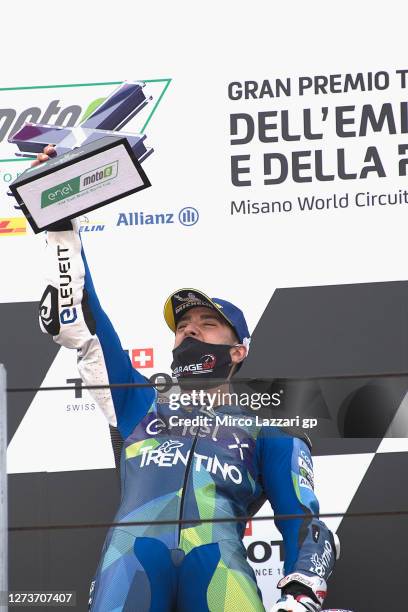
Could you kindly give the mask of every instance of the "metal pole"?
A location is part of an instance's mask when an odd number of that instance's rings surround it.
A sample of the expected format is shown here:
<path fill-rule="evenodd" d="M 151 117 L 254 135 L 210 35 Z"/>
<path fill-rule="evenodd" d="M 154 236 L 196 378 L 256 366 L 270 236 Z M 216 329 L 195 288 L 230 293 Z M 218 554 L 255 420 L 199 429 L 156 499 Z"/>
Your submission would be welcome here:
<path fill-rule="evenodd" d="M 7 454 L 7 421 L 6 398 L 6 372 L 4 366 L 0 363 L 0 592 L 2 599 L 0 602 L 0 611 L 5 612 L 8 610 L 7 600 L 8 582 L 8 533 L 7 529 L 8 525 L 7 509 L 7 464 L 6 460 Z"/>

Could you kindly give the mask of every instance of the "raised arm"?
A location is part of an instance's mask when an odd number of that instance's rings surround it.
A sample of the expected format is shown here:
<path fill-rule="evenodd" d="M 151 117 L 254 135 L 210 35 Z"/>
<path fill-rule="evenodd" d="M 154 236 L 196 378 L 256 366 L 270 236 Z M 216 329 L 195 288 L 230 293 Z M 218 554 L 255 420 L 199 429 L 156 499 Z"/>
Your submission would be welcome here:
<path fill-rule="evenodd" d="M 46 281 L 47 285 L 40 302 L 40 325 L 43 331 L 52 335 L 54 340 L 62 346 L 77 350 L 79 372 L 85 385 L 103 385 L 117 383 L 147 383 L 146 379 L 132 367 L 128 354 L 123 350 L 119 339 L 109 319 L 101 307 L 95 291 L 80 239 L 78 221 L 57 223 L 54 231 L 48 231 L 46 254 L 47 264 Z M 126 438 L 148 410 L 155 397 L 155 391 L 152 387 L 138 388 L 92 390 L 90 391 L 111 425 L 117 426 L 122 436 Z"/>

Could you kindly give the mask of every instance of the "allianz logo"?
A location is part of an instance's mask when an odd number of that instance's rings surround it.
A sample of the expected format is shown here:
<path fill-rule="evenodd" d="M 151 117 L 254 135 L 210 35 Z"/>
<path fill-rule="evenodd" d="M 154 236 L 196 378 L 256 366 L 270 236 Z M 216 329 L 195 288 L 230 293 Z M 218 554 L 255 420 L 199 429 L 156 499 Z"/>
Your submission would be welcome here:
<path fill-rule="evenodd" d="M 199 220 L 200 215 L 197 209 L 191 206 L 186 206 L 177 212 L 168 212 L 150 213 L 143 211 L 120 212 L 115 226 L 127 227 L 131 226 L 164 225 L 180 224 L 187 227 L 194 226 Z"/>
<path fill-rule="evenodd" d="M 153 464 L 159 467 L 170 467 L 176 465 L 180 462 L 187 466 L 191 452 L 189 449 L 185 454 L 180 450 L 185 444 L 179 441 L 167 440 L 158 447 L 154 448 L 153 446 L 141 448 L 141 460 L 140 467 L 143 468 Z M 212 457 L 195 452 L 193 454 L 192 469 L 198 472 L 202 469 L 215 475 L 220 474 L 225 482 L 228 478 L 236 484 L 242 484 L 242 473 L 235 465 L 231 465 L 226 462 L 222 463 L 216 455 Z"/>

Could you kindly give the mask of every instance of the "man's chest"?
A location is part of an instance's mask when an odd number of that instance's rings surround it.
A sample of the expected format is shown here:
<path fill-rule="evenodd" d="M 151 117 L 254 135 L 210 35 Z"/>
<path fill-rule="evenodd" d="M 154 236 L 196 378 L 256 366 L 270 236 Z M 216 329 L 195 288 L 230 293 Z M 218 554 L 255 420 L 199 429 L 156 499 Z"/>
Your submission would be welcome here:
<path fill-rule="evenodd" d="M 145 416 L 125 442 L 125 456 L 127 460 L 137 459 L 140 468 L 168 468 L 177 467 L 199 472 L 203 470 L 223 479 L 239 484 L 246 475 L 255 480 L 258 471 L 257 450 L 257 437 L 260 429 L 254 423 L 254 419 L 228 407 L 224 410 L 209 412 L 205 410 L 184 411 L 172 411 L 165 405 L 159 405 Z"/>

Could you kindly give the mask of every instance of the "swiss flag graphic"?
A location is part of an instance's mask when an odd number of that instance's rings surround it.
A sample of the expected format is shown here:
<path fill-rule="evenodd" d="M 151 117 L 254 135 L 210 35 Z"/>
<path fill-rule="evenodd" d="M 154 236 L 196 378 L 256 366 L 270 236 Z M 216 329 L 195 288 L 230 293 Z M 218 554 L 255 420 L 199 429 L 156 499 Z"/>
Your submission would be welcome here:
<path fill-rule="evenodd" d="M 150 368 L 154 367 L 154 359 L 153 348 L 135 348 L 137 349 L 132 349 L 131 354 L 131 359 L 133 367 L 137 369 L 144 368 Z"/>

